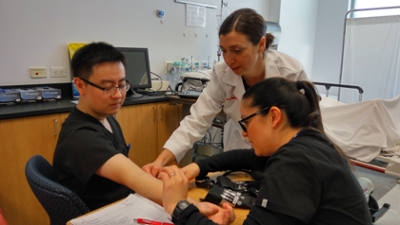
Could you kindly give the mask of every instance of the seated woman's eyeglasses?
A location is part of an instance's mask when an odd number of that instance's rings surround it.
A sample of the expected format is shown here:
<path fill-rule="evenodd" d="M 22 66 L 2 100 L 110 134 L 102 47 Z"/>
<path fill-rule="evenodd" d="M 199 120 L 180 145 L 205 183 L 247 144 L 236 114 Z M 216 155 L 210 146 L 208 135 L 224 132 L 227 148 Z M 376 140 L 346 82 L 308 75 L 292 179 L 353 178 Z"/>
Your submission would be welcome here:
<path fill-rule="evenodd" d="M 130 89 L 130 85 L 128 80 L 126 80 L 126 83 L 122 85 L 118 86 L 105 88 L 91 82 L 83 78 L 78 77 L 86 83 L 92 86 L 101 90 L 102 90 L 105 95 L 114 95 L 118 89 L 121 93 L 125 93 Z"/>
<path fill-rule="evenodd" d="M 248 116 L 239 121 L 238 122 L 241 127 L 245 133 L 246 131 L 247 133 L 247 124 L 248 120 L 255 116 L 264 112 L 270 109 L 272 107 L 266 107 L 262 109 L 252 114 L 251 114 Z"/>

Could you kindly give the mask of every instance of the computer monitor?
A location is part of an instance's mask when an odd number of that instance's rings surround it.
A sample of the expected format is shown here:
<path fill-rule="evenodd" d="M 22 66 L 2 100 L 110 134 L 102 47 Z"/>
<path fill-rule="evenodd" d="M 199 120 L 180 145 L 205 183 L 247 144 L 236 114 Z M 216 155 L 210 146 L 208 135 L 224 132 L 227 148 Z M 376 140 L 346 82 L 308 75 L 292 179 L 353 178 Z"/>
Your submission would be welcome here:
<path fill-rule="evenodd" d="M 140 98 L 144 96 L 134 91 L 138 89 L 152 88 L 150 69 L 149 56 L 147 48 L 125 47 L 117 47 L 118 50 L 122 52 L 125 56 L 126 64 L 125 70 L 126 74 L 126 79 L 131 83 L 131 88 L 127 94 L 127 98 Z"/>

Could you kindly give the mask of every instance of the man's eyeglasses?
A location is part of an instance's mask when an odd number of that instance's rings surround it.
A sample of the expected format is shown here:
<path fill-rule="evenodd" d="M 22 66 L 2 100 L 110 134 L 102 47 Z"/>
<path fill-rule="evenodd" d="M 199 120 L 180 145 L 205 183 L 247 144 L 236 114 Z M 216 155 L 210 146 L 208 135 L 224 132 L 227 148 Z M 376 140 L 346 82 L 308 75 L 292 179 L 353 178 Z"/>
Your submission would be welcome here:
<path fill-rule="evenodd" d="M 255 116 L 264 112 L 270 109 L 272 107 L 266 107 L 246 117 L 239 121 L 238 122 L 241 127 L 245 133 L 246 131 L 247 133 L 247 124 L 248 120 Z"/>
<path fill-rule="evenodd" d="M 101 90 L 102 90 L 105 95 L 114 95 L 118 89 L 121 93 L 123 93 L 127 92 L 130 88 L 130 85 L 128 81 L 126 80 L 127 83 L 119 86 L 116 86 L 105 88 L 91 82 L 83 78 L 78 77 L 86 83 Z"/>

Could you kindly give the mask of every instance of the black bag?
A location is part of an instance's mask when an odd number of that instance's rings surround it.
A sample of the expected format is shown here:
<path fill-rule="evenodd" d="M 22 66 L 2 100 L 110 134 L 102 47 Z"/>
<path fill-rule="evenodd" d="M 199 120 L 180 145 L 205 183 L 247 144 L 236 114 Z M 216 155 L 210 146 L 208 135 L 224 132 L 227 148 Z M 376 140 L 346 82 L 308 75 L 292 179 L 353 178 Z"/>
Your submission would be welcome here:
<path fill-rule="evenodd" d="M 372 220 L 372 222 L 375 222 L 381 217 L 389 210 L 390 206 L 390 204 L 386 203 L 385 202 L 381 208 L 380 209 L 378 203 L 372 195 L 369 195 L 368 205 Z"/>
<path fill-rule="evenodd" d="M 204 179 L 196 179 L 196 183 L 197 187 L 208 188 L 210 189 L 207 195 L 202 201 L 210 202 L 216 204 L 221 204 L 224 200 L 230 203 L 235 207 L 240 208 L 249 209 L 255 204 L 260 186 L 262 174 L 260 171 L 241 171 L 249 174 L 255 181 L 232 181 L 227 175 L 233 172 L 238 172 L 236 171 L 229 171 L 222 175 L 217 177 L 216 182 L 207 177 Z"/>

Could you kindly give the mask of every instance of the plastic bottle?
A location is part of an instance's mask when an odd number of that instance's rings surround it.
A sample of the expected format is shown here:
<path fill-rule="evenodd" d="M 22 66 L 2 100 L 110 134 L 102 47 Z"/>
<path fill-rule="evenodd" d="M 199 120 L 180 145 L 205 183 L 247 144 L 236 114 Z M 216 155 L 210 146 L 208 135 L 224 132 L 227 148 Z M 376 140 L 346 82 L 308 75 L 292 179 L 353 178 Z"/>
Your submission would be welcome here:
<path fill-rule="evenodd" d="M 72 80 L 72 90 L 73 98 L 75 99 L 79 99 L 80 95 L 77 89 L 76 88 L 75 83 L 74 85 L 74 80 Z"/>

